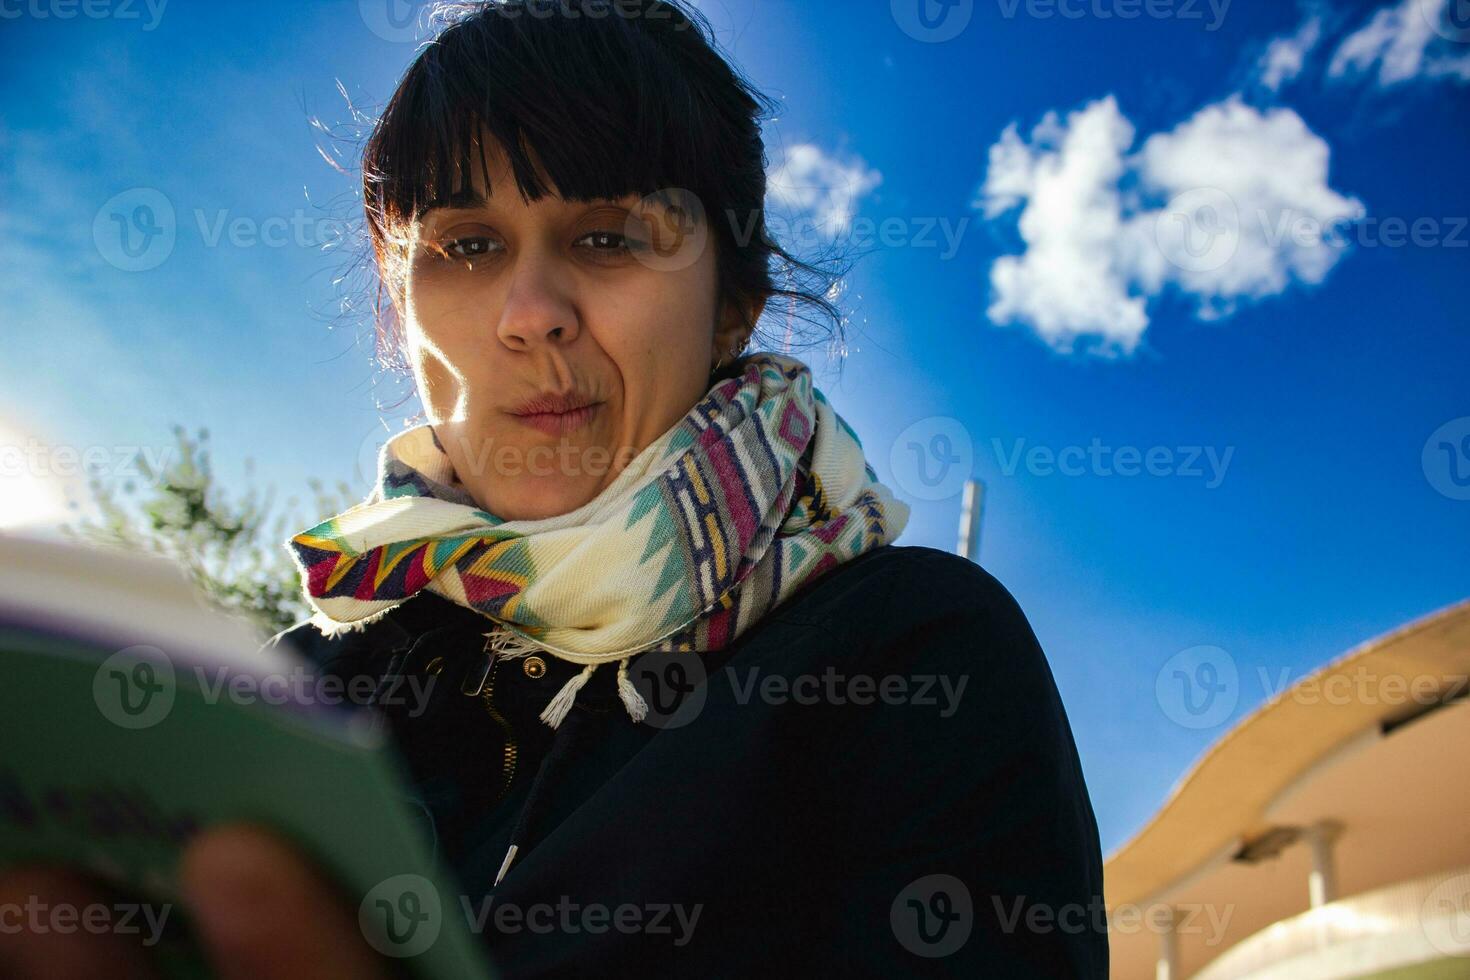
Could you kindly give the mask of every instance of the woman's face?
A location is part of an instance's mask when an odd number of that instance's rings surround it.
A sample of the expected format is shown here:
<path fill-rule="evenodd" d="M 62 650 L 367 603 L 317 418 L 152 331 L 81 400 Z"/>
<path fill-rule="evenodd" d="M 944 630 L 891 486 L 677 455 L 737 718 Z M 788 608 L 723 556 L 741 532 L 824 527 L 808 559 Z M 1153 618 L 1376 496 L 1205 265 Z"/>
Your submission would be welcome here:
<path fill-rule="evenodd" d="M 746 337 L 733 310 L 717 310 L 716 256 L 711 235 L 671 236 L 678 223 L 660 206 L 630 196 L 617 201 L 571 203 L 551 194 L 530 205 L 522 199 L 499 146 L 485 152 L 492 193 L 487 196 L 479 166 L 472 168 L 474 195 L 428 210 L 412 228 L 403 311 L 409 355 L 426 413 L 464 486 L 483 508 L 506 520 L 543 518 L 572 511 L 595 497 L 641 451 L 678 421 L 707 392 L 711 367 Z M 526 404 L 546 394 L 593 404 L 579 413 L 524 415 Z"/>

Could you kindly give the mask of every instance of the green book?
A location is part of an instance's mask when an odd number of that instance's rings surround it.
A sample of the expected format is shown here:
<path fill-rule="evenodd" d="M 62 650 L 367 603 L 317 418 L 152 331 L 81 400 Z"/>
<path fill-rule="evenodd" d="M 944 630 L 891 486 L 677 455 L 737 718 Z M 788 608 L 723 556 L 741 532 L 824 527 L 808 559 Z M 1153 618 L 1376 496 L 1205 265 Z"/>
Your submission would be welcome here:
<path fill-rule="evenodd" d="M 211 976 L 206 961 L 193 941 L 175 880 L 180 851 L 196 830 L 223 822 L 253 821 L 279 832 L 336 881 L 347 903 L 356 904 L 365 940 L 416 978 L 494 978 L 482 945 L 472 933 L 450 871 L 437 862 L 421 808 L 416 805 L 386 733 L 312 675 L 309 665 L 290 649 L 266 648 L 244 623 L 209 607 L 181 569 L 164 559 L 0 534 L 0 867 L 37 860 L 89 871 L 143 906 L 130 925 L 150 946 L 164 976 L 181 980 Z"/>

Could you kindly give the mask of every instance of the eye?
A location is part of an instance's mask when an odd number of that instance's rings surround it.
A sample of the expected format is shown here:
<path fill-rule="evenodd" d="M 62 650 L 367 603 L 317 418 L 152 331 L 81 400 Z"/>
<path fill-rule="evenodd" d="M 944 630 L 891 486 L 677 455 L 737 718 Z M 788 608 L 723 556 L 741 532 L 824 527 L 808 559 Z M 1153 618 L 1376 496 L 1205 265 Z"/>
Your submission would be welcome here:
<path fill-rule="evenodd" d="M 622 254 L 642 250 L 647 244 L 618 231 L 606 230 L 596 230 L 586 234 L 577 240 L 578 243 L 591 241 L 593 250 L 599 257 L 610 256 L 615 257 Z"/>
<path fill-rule="evenodd" d="M 484 236 L 467 236 L 446 242 L 441 246 L 442 252 L 446 257 L 460 260 L 479 258 L 489 254 L 496 244 L 491 238 Z"/>

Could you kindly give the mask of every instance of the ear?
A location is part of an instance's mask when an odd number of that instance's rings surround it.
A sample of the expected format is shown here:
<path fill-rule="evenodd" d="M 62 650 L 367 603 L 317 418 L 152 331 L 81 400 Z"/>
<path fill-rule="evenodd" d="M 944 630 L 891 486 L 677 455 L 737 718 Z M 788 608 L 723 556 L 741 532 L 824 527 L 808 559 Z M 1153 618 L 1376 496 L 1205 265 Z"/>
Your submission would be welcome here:
<path fill-rule="evenodd" d="M 730 362 L 730 351 L 739 348 L 749 339 L 766 303 L 766 297 L 760 297 L 755 300 L 743 303 L 730 301 L 724 302 L 714 335 L 710 361 L 712 367 L 723 358 L 725 363 Z"/>

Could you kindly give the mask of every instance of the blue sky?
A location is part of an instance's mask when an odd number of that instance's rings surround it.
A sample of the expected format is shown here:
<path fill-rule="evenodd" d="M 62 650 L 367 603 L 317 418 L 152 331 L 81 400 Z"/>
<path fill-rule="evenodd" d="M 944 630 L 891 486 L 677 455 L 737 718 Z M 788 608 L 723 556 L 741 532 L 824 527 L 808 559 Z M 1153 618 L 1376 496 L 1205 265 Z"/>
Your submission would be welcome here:
<path fill-rule="evenodd" d="M 914 507 L 901 543 L 953 549 L 964 475 L 988 484 L 981 562 L 1017 596 L 1048 653 L 1070 713 L 1108 851 L 1139 827 L 1193 760 L 1285 677 L 1296 678 L 1355 644 L 1470 594 L 1470 402 L 1468 321 L 1470 36 L 1445 0 L 1302 4 L 1238 0 L 987 0 L 930 8 L 927 28 L 912 0 L 833 5 L 783 0 L 703 0 L 722 44 L 757 85 L 786 105 L 767 131 L 774 211 L 799 243 L 866 250 L 845 287 L 849 340 L 842 376 L 820 347 L 806 352 L 824 391 L 859 433 L 880 476 Z M 339 277 L 356 255 L 354 186 L 323 162 L 313 116 L 350 138 L 353 120 L 337 84 L 368 114 L 387 97 L 414 48 L 383 0 L 239 5 L 93 0 L 0 0 L 0 82 L 9 95 L 0 138 L 0 442 L 7 443 L 6 510 L 44 524 L 66 446 L 122 460 L 135 447 L 165 452 L 172 423 L 209 427 L 219 473 L 236 482 L 250 456 L 259 481 L 300 493 L 311 475 L 365 487 L 362 460 L 417 407 L 410 388 L 373 370 L 362 316 L 341 311 Z M 1181 658 L 1226 669 L 1209 716 L 1184 710 L 1170 679 Z M 124 249 L 117 221 L 130 223 L 135 256 Z"/>

